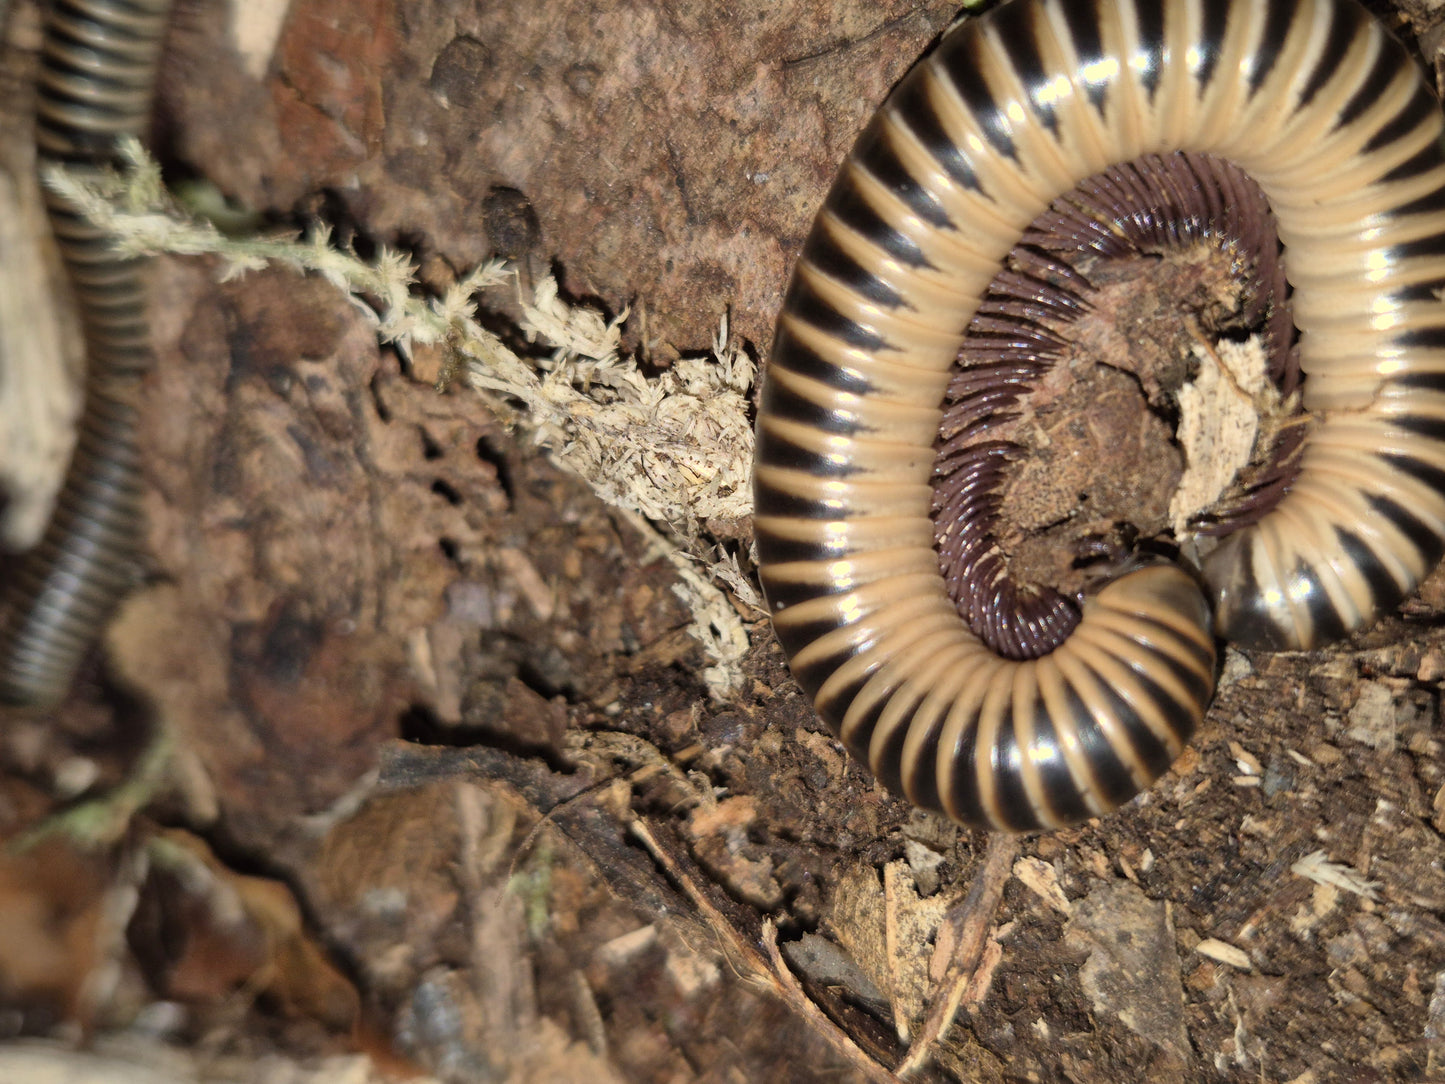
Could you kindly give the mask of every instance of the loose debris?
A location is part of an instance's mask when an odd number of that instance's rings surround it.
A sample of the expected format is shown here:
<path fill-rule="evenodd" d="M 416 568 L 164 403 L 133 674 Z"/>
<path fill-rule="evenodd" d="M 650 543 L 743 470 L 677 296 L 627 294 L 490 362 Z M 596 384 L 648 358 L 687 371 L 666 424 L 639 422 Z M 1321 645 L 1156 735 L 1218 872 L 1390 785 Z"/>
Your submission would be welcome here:
<path fill-rule="evenodd" d="M 1080 981 L 1096 1012 L 1111 1014 L 1161 1051 L 1162 1062 L 1182 1071 L 1190 1062 L 1192 1053 L 1185 1025 L 1184 991 L 1180 979 L 1173 926 L 1166 903 L 1149 899 L 1139 888 L 1126 880 L 1103 884 L 1077 903 L 1064 942 L 1089 954 L 1080 972 Z"/>
<path fill-rule="evenodd" d="M 0 840 L 0 908 L 7 917 L 0 932 L 0 985 L 13 1025 L 25 1022 L 13 1006 L 51 1012 L 86 1029 L 112 1027 L 135 1016 L 152 996 L 161 997 L 197 1026 L 232 1020 L 264 999 L 268 1012 L 321 1029 L 371 1053 L 381 1064 L 401 1064 L 362 1018 L 360 995 L 306 928 L 293 891 L 279 881 L 239 874 L 222 865 L 198 836 L 136 820 L 127 839 L 103 848 L 54 832 Z M 24 799 L 12 786 L 6 800 Z M 0 1079 L 31 1079 L 0 1072 Z"/>
<path fill-rule="evenodd" d="M 1373 901 L 1378 899 L 1376 890 L 1382 887 L 1381 882 L 1370 880 L 1348 865 L 1331 862 L 1323 850 L 1317 850 L 1300 859 L 1289 868 L 1292 873 L 1322 885 L 1331 886 Z"/>
<path fill-rule="evenodd" d="M 1185 454 L 1186 469 L 1170 502 L 1169 517 L 1177 538 L 1188 537 L 1193 518 L 1216 503 L 1247 463 L 1254 451 L 1261 418 L 1272 417 L 1283 410 L 1279 394 L 1268 378 L 1266 351 L 1257 336 L 1242 344 L 1225 340 L 1214 346 L 1196 342 L 1194 353 L 1199 366 L 1198 376 L 1177 391 L 1180 418 L 1176 437 Z"/>

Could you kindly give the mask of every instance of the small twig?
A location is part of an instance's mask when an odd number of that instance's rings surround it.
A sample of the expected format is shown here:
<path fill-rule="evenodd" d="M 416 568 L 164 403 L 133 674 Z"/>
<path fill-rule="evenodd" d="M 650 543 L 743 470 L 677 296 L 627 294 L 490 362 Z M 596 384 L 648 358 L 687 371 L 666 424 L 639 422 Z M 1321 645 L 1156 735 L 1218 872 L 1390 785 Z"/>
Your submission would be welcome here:
<path fill-rule="evenodd" d="M 898 1076 L 906 1080 L 915 1075 L 930 1062 L 933 1047 L 950 1028 L 964 1003 L 976 1003 L 986 993 L 986 985 L 973 982 L 976 975 L 991 974 L 996 961 L 987 960 L 988 934 L 1019 849 L 1018 836 L 996 833 L 990 836 L 984 861 L 964 902 L 945 918 L 945 925 L 952 926 L 955 935 L 953 956 L 923 1024 L 898 1070 Z"/>
<path fill-rule="evenodd" d="M 718 939 L 725 954 L 738 976 L 753 987 L 771 993 L 805 1019 L 824 1040 L 866 1079 L 874 1084 L 898 1084 L 898 1077 L 870 1057 L 809 998 L 782 958 L 778 947 L 775 928 L 769 919 L 763 922 L 763 944 L 767 954 L 766 958 L 740 936 L 734 926 L 705 896 L 694 881 L 659 843 L 641 819 L 634 819 L 630 826 L 632 832 L 690 900 Z"/>
<path fill-rule="evenodd" d="M 805 992 L 781 956 L 776 939 L 776 930 L 771 920 L 765 920 L 763 927 L 763 942 L 767 951 L 772 973 L 777 980 L 778 996 L 803 1018 L 870 1081 L 875 1081 L 881 1084 L 898 1084 L 899 1077 L 874 1061 L 841 1030 Z"/>

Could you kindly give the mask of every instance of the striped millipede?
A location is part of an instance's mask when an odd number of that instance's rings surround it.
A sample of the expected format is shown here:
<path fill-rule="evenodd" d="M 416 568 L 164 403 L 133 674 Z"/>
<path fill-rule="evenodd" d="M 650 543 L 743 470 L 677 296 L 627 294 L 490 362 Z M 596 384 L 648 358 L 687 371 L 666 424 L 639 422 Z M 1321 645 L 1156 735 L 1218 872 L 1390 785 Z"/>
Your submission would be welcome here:
<path fill-rule="evenodd" d="M 793 273 L 764 379 L 755 468 L 755 521 L 761 576 L 779 641 L 821 717 L 888 789 L 967 824 L 1022 831 L 1076 822 L 1114 808 L 1149 786 L 1180 753 L 1213 697 L 1216 634 L 1248 648 L 1308 649 L 1357 629 L 1413 591 L 1445 550 L 1445 210 L 1445 154 L 1440 107 L 1410 56 L 1353 0 L 1012 0 L 953 29 L 899 84 L 856 143 L 819 213 Z M 1117 164 L 1182 151 L 1228 161 L 1258 184 L 1275 216 L 1290 285 L 1309 428 L 1289 490 L 1270 511 L 1224 538 L 1195 574 L 1176 563 L 1138 559 L 1082 601 L 1077 624 L 1058 647 L 1036 658 L 1003 658 L 966 627 L 941 575 L 929 507 L 941 408 L 965 331 L 1009 250 L 1055 199 Z"/>
<path fill-rule="evenodd" d="M 18 704 L 48 704 L 62 699 L 101 626 L 133 578 L 132 565 L 141 522 L 137 421 L 140 382 L 151 362 L 142 261 L 117 257 L 106 235 L 83 219 L 62 197 L 46 193 L 52 229 L 72 284 L 85 342 L 87 379 L 76 447 L 48 531 L 5 586 L 0 633 L 0 699 Z M 40 167 L 59 164 L 80 172 L 100 170 L 114 162 L 119 137 L 143 134 L 148 123 L 159 56 L 172 0 L 52 0 L 46 13 L 37 92 L 36 143 Z"/>

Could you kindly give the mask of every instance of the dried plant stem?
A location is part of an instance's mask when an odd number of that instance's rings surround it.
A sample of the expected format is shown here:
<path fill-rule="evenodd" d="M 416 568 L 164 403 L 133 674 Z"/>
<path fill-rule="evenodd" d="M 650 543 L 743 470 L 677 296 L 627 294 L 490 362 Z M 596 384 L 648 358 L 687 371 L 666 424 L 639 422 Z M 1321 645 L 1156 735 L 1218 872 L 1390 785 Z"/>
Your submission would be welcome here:
<path fill-rule="evenodd" d="M 974 989 L 973 979 L 984 963 L 986 950 L 990 943 L 988 934 L 1020 846 L 1017 835 L 991 832 L 982 864 L 965 901 L 945 918 L 945 924 L 953 926 L 955 949 L 950 963 L 934 997 L 927 1016 L 898 1070 L 899 1077 L 905 1080 L 915 1076 L 930 1063 L 933 1046 L 942 1039 L 971 993 L 975 999 L 982 996 L 983 989 Z"/>
<path fill-rule="evenodd" d="M 754 988 L 776 996 L 807 1021 L 818 1034 L 866 1080 L 878 1084 L 897 1084 L 899 1078 L 868 1055 L 809 998 L 782 958 L 778 947 L 775 928 L 770 920 L 764 920 L 762 939 L 766 958 L 740 936 L 732 924 L 713 906 L 694 881 L 659 843 L 641 819 L 631 822 L 631 830 L 693 904 L 717 937 L 729 961 L 741 978 Z"/>

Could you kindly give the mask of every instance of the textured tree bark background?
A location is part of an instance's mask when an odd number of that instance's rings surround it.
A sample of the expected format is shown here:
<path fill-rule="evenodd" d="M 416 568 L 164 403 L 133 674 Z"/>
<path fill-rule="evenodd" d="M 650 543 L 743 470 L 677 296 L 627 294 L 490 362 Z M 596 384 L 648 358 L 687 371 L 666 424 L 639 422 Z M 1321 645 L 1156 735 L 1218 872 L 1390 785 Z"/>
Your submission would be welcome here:
<path fill-rule="evenodd" d="M 161 721 L 176 736 L 176 783 L 150 810 L 159 822 L 187 825 L 237 868 L 288 883 L 312 929 L 401 1054 L 444 1080 L 802 1081 L 888 1079 L 929 994 L 930 917 L 963 899 L 987 842 L 882 794 L 811 715 L 765 625 L 754 625 L 748 685 L 730 704 L 709 703 L 668 566 L 619 515 L 504 427 L 464 388 L 438 395 L 329 284 L 275 270 L 220 284 L 210 261 L 167 259 L 157 265 L 154 322 L 158 358 L 147 425 L 151 582 L 110 632 L 110 688 L 91 680 L 52 722 L 16 719 L 6 740 L 9 775 L 34 783 L 82 751 L 114 782 L 144 731 Z M 407 248 L 436 287 L 493 254 L 515 259 L 523 284 L 552 269 L 570 296 L 633 312 L 624 340 L 656 365 L 707 348 L 721 315 L 763 357 L 791 263 L 838 163 L 878 101 L 957 12 L 951 3 L 597 0 L 290 0 L 268 37 L 266 11 L 188 1 L 179 10 L 161 85 L 155 145 L 168 171 L 196 176 L 279 224 L 329 223 L 364 252 L 381 243 Z M 1148 796 L 1101 822 L 1025 840 L 991 928 L 992 974 L 920 1080 L 1421 1080 L 1445 1073 L 1445 812 L 1439 688 L 1445 673 L 1445 584 L 1438 580 L 1356 642 L 1314 655 L 1227 655 L 1220 693 L 1190 752 Z M 265 1003 L 224 1025 L 241 1048 L 326 1048 L 327 1013 Z M 1433 61 L 1439 15 L 1423 3 L 1371 6 Z M 1317 850 L 1376 884 L 1367 896 L 1300 877 L 1290 867 Z M 823 1026 L 766 964 L 767 922 L 775 926 L 807 994 L 834 1022 Z M 186 1036 L 215 1035 L 222 1019 L 197 1007 Z"/>

